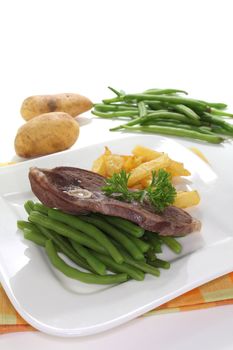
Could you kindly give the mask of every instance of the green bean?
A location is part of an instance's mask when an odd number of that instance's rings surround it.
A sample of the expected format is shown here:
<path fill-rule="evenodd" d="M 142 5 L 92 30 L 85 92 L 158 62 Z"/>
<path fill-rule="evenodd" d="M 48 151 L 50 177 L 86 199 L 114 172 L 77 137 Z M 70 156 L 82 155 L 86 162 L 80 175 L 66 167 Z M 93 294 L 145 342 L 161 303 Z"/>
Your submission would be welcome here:
<path fill-rule="evenodd" d="M 144 233 L 144 229 L 141 227 L 125 219 L 113 216 L 103 216 L 109 223 L 126 232 L 130 234 L 135 237 L 139 237 L 138 238 L 142 237 Z"/>
<path fill-rule="evenodd" d="M 219 109 L 223 109 L 227 108 L 227 104 L 223 103 L 214 103 L 203 101 L 199 101 L 202 102 L 206 103 L 209 107 Z"/>
<path fill-rule="evenodd" d="M 152 120 L 148 119 L 150 120 L 143 122 L 143 125 L 151 125 L 161 123 L 170 123 L 174 125 L 172 126 L 182 125 L 180 124 L 184 125 L 184 124 L 181 123 L 181 121 L 174 119 L 165 119 L 165 120 L 162 118 L 155 118 Z M 192 126 L 194 125 L 186 124 L 185 125 L 189 125 L 187 126 L 194 127 Z"/>
<path fill-rule="evenodd" d="M 213 115 L 212 115 L 209 113 L 205 112 L 203 116 L 202 114 L 202 119 L 212 124 L 221 126 L 222 128 L 228 131 L 233 135 L 233 125 L 227 123 L 221 118 L 217 116 Z"/>
<path fill-rule="evenodd" d="M 108 89 L 109 89 L 113 92 L 118 96 L 121 96 L 121 93 L 117 90 L 109 86 L 108 85 Z"/>
<path fill-rule="evenodd" d="M 53 209 L 49 209 L 48 212 L 48 216 L 53 219 L 66 224 L 84 233 L 90 237 L 91 238 L 97 241 L 101 246 L 107 250 L 112 257 L 117 263 L 121 263 L 123 262 L 123 258 L 117 249 L 111 242 L 105 234 L 93 225 L 89 223 L 87 223 L 83 221 L 78 217 L 73 215 L 64 213 L 59 210 Z"/>
<path fill-rule="evenodd" d="M 149 264 L 153 266 L 158 268 L 169 269 L 170 267 L 170 263 L 167 261 L 165 261 L 157 258 L 153 261 L 148 261 L 148 265 Z"/>
<path fill-rule="evenodd" d="M 89 271 L 94 272 L 95 272 L 92 268 L 86 261 L 86 260 L 81 257 L 73 248 L 67 240 L 63 237 L 58 235 L 54 232 L 44 227 L 37 225 L 39 226 L 37 226 L 41 233 L 48 239 L 53 241 L 56 246 L 60 249 L 60 251 L 74 262 L 81 267 Z"/>
<path fill-rule="evenodd" d="M 146 101 L 153 101 L 168 102 L 174 104 L 183 104 L 192 108 L 198 107 L 204 111 L 207 110 L 208 104 L 203 101 L 201 101 L 184 97 L 176 96 L 157 95 L 143 94 L 128 94 L 122 97 L 124 101 L 128 102 L 129 101 Z"/>
<path fill-rule="evenodd" d="M 96 215 L 91 215 L 93 216 L 84 216 L 80 217 L 81 219 L 94 225 L 112 237 L 124 247 L 129 253 L 131 255 L 136 259 L 139 260 L 143 259 L 143 255 L 139 249 L 132 240 L 128 238 L 125 234 L 120 231 L 114 226 L 108 223 L 105 219 L 105 217 L 101 217 Z"/>
<path fill-rule="evenodd" d="M 233 137 L 232 136 L 232 131 L 228 131 L 222 128 L 221 126 L 217 125 L 213 125 L 212 124 L 211 129 L 215 134 L 220 135 L 224 135 Z"/>
<path fill-rule="evenodd" d="M 33 242 L 38 245 L 45 247 L 45 244 L 47 239 L 44 235 L 39 232 L 39 235 L 38 232 L 30 228 L 23 228 L 24 238 Z"/>
<path fill-rule="evenodd" d="M 47 207 L 41 203 L 35 203 L 33 207 L 33 211 L 34 210 L 46 215 L 48 214 L 48 207 Z"/>
<path fill-rule="evenodd" d="M 125 273 L 132 278 L 136 280 L 141 281 L 144 279 L 144 273 L 140 270 L 126 263 L 118 264 L 114 261 L 111 257 L 107 256 L 94 252 L 93 254 L 107 266 L 109 266 L 109 267 L 117 272 L 123 272 Z"/>
<path fill-rule="evenodd" d="M 125 124 L 120 125 L 116 127 L 108 129 L 111 131 L 117 131 L 125 127 L 125 125 L 131 125 L 129 126 L 140 124 L 140 123 L 142 120 L 142 118 L 140 117 L 137 118 Z"/>
<path fill-rule="evenodd" d="M 183 137 L 187 137 L 195 139 L 201 140 L 212 143 L 217 144 L 221 143 L 224 139 L 224 138 L 219 136 L 211 135 L 206 134 L 190 130 L 187 130 L 176 127 L 172 128 L 171 127 L 159 126 L 147 126 L 131 127 L 125 126 L 124 128 L 130 132 L 134 132 L 136 131 L 157 134 L 170 135 Z"/>
<path fill-rule="evenodd" d="M 200 119 L 199 113 L 203 113 L 203 108 L 196 106 L 189 107 L 184 104 L 176 104 L 167 102 L 151 101 L 145 101 L 143 102 L 147 103 L 148 107 L 155 110 L 161 109 L 165 109 L 167 111 L 174 112 L 178 112 L 187 116 L 190 118 L 191 115 L 193 116 L 191 118 L 194 119 L 194 115 L 195 115 L 195 119 L 198 120 Z M 205 111 L 209 111 L 211 107 L 207 107 Z M 183 108 L 182 108 L 183 106 L 188 108 L 189 109 Z M 180 107 L 176 108 L 177 105 L 182 107 Z"/>
<path fill-rule="evenodd" d="M 198 114 L 190 108 L 184 105 L 180 104 L 174 104 L 176 105 L 172 105 L 172 108 L 177 111 L 177 112 L 182 113 L 189 118 L 196 121 L 197 120 L 199 121 L 200 118 Z"/>
<path fill-rule="evenodd" d="M 216 135 L 215 134 L 209 126 L 208 126 L 202 125 L 204 126 L 197 127 L 193 130 L 204 134 L 212 135 Z"/>
<path fill-rule="evenodd" d="M 138 105 L 138 111 L 139 117 L 143 117 L 142 118 L 146 116 L 147 114 L 147 109 L 145 103 L 143 101 L 139 101 L 137 105 Z"/>
<path fill-rule="evenodd" d="M 125 119 L 129 118 L 132 119 L 128 123 L 111 128 L 110 131 L 149 132 L 149 133 L 167 135 L 190 138 L 216 144 L 220 143 L 225 140 L 224 135 L 233 137 L 233 126 L 225 122 L 221 117 L 233 117 L 233 114 L 223 111 L 227 106 L 225 103 L 212 103 L 207 101 L 183 97 L 178 93 L 183 93 L 187 94 L 186 91 L 175 89 L 149 89 L 140 94 L 124 94 L 117 92 L 117 96 L 111 99 L 103 100 L 103 111 L 110 111 L 114 108 L 113 113 L 104 113 L 100 116 L 109 118 L 120 117 Z M 131 107 L 135 110 L 136 104 L 140 107 L 136 114 L 130 109 Z M 210 129 L 213 125 L 220 127 Z M 221 121 L 214 118 L 220 116 Z M 120 114 L 120 108 L 123 108 L 121 116 Z M 128 106 L 126 111 L 124 105 Z M 178 125 L 167 124 L 169 123 L 178 124 Z M 209 118 L 206 117 L 209 113 Z"/>
<path fill-rule="evenodd" d="M 125 125 L 127 126 L 131 126 L 139 124 L 141 124 L 151 123 L 152 118 L 153 120 L 153 121 L 158 118 L 158 120 L 163 120 L 169 118 L 169 115 L 166 113 L 172 113 L 162 109 L 157 111 L 156 112 L 148 110 L 148 114 L 144 117 L 137 117 L 125 124 L 119 125 L 115 127 L 110 129 L 110 131 L 114 131 L 122 129 Z M 183 116 L 180 115 L 183 121 L 184 120 L 187 122 L 189 122 L 189 120 Z M 177 123 L 180 123 L 180 120 L 177 120 Z M 171 115 L 171 117 L 174 117 L 174 115 Z M 176 122 L 175 118 L 174 121 L 175 122 Z M 166 114 L 167 116 L 167 117 L 165 116 Z"/>
<path fill-rule="evenodd" d="M 196 131 L 201 133 L 215 135 L 213 134 L 215 133 L 211 132 L 211 128 L 207 127 L 195 126 L 188 124 L 183 124 L 178 122 L 170 121 L 165 120 L 165 121 L 158 120 L 157 122 L 157 120 L 152 122 L 149 121 L 148 124 L 147 123 L 143 123 L 143 125 L 155 125 L 161 126 L 170 127 L 176 128 L 177 127 L 181 129 L 186 129 Z"/>
<path fill-rule="evenodd" d="M 163 110 L 159 111 L 157 111 L 153 113 L 151 113 L 144 117 L 140 117 L 133 120 L 129 122 L 124 124 L 110 129 L 110 131 L 116 131 L 120 129 L 125 128 L 128 126 L 133 126 L 139 124 L 143 125 L 148 123 L 149 124 L 153 123 L 153 120 L 156 124 L 156 120 L 160 120 L 162 119 L 163 121 L 170 120 L 182 122 L 196 125 L 200 125 L 200 121 L 198 120 L 189 119 L 189 118 L 181 114 L 172 112 L 168 112 Z"/>
<path fill-rule="evenodd" d="M 79 243 L 85 246 L 101 253 L 105 253 L 106 252 L 105 248 L 101 245 L 95 240 L 83 233 L 76 229 L 74 229 L 62 223 L 48 217 L 38 212 L 34 211 L 33 210 L 29 216 L 29 221 L 46 228 L 50 229 L 54 231 L 60 235 L 70 238 Z"/>
<path fill-rule="evenodd" d="M 149 101 L 145 100 L 144 103 L 152 110 L 159 110 L 163 109 L 164 110 L 166 106 L 166 111 L 167 109 L 166 104 L 162 103 L 158 101 Z"/>
<path fill-rule="evenodd" d="M 173 89 L 149 89 L 145 91 L 144 90 L 143 94 L 150 94 L 155 95 L 153 94 L 157 95 L 168 94 L 179 93 L 183 93 L 187 95 L 189 94 L 187 92 L 183 90 Z"/>
<path fill-rule="evenodd" d="M 138 115 L 138 111 L 137 111 L 133 109 L 131 110 L 120 111 L 106 112 L 99 112 L 95 110 L 93 112 L 93 110 L 90 112 L 96 116 L 103 118 L 109 119 L 119 117 L 135 117 L 133 116 Z"/>
<path fill-rule="evenodd" d="M 163 241 L 162 242 L 168 246 L 174 253 L 179 254 L 181 253 L 182 249 L 182 245 L 174 238 L 170 236 L 163 236 L 159 235 L 159 239 Z"/>
<path fill-rule="evenodd" d="M 131 110 L 129 111 L 135 110 L 136 113 L 138 113 L 138 109 L 137 106 L 134 106 L 126 104 L 117 105 L 111 104 L 95 104 L 94 107 L 97 112 L 109 112 L 118 111 L 122 111 Z"/>
<path fill-rule="evenodd" d="M 72 240 L 70 240 L 71 245 L 72 245 L 76 252 L 86 260 L 88 264 L 92 267 L 94 271 L 100 275 L 105 275 L 106 273 L 106 266 L 92 253 L 86 248 L 82 246 L 78 243 Z"/>
<path fill-rule="evenodd" d="M 117 102 L 121 102 L 122 100 L 124 103 L 124 96 L 122 95 L 120 96 L 118 96 L 114 98 L 109 99 L 105 99 L 101 101 L 105 104 L 109 104 Z"/>
<path fill-rule="evenodd" d="M 123 256 L 126 263 L 135 267 L 141 270 L 146 273 L 148 273 L 154 276 L 158 276 L 157 277 L 160 275 L 160 271 L 157 268 L 153 267 L 145 262 L 133 259 L 124 249 L 120 247 L 118 243 L 116 241 L 116 244 L 118 248 Z"/>
<path fill-rule="evenodd" d="M 197 120 L 191 120 L 186 116 L 180 113 L 172 112 L 164 110 L 159 110 L 149 114 L 148 115 L 142 122 L 155 120 L 157 119 L 178 121 L 179 122 L 183 122 L 196 125 L 200 125 L 200 122 Z M 132 125 L 134 125 L 133 123 Z M 135 120 L 136 122 L 136 119 Z"/>
<path fill-rule="evenodd" d="M 138 247 L 138 249 L 143 253 L 144 253 L 148 251 L 150 247 L 150 245 L 146 242 L 139 238 L 133 236 L 127 233 L 124 234 Z"/>
<path fill-rule="evenodd" d="M 211 127 L 206 126 L 202 126 L 200 127 L 199 128 L 200 132 L 206 133 L 209 134 L 213 134 L 212 129 Z"/>
<path fill-rule="evenodd" d="M 153 248 L 156 254 L 157 253 L 161 253 L 162 251 L 161 245 L 161 241 L 158 237 L 156 233 L 147 231 L 145 233 L 145 237 Z"/>
<path fill-rule="evenodd" d="M 60 250 L 62 252 L 66 255 L 73 261 L 80 266 L 87 269 L 91 271 L 93 271 L 85 261 L 85 260 L 78 256 L 74 250 L 68 242 L 62 237 L 57 235 L 53 232 L 41 226 L 33 224 L 34 223 L 19 220 L 17 223 L 18 228 L 22 230 L 24 232 L 27 230 L 33 232 L 33 234 L 29 234 L 29 231 L 25 236 L 24 234 L 25 238 L 30 240 L 37 244 L 43 243 L 43 240 L 50 239 L 54 240 L 53 241 Z M 38 237 L 40 237 L 39 239 L 38 241 Z"/>
<path fill-rule="evenodd" d="M 193 130 L 194 126 L 189 124 L 182 124 L 181 122 L 174 120 L 174 121 L 170 119 L 165 120 L 158 118 L 160 119 L 149 120 L 144 122 L 139 125 L 144 126 L 151 126 L 156 125 L 172 127 L 176 127 L 188 129 Z M 128 122 L 126 125 L 127 126 Z"/>
<path fill-rule="evenodd" d="M 18 220 L 17 223 L 17 227 L 21 230 L 27 229 L 36 231 L 38 234 L 38 235 L 40 234 L 40 230 L 38 229 L 36 225 L 30 222 L 21 220 Z"/>
<path fill-rule="evenodd" d="M 120 102 L 122 103 L 118 104 L 112 104 L 119 107 L 121 111 L 121 107 L 123 111 L 123 108 L 128 108 L 126 107 L 133 109 L 131 108 L 136 109 L 138 109 L 138 107 L 136 103 L 135 104 L 131 103 Z"/>
<path fill-rule="evenodd" d="M 148 240 L 150 244 L 153 248 L 155 253 L 162 253 L 162 251 L 161 242 L 158 240 L 156 240 L 156 237 L 149 237 L 149 239 Z"/>
<path fill-rule="evenodd" d="M 34 206 L 34 202 L 31 200 L 29 200 L 24 203 L 24 207 L 27 213 L 30 214 L 30 212 L 33 210 Z"/>
<path fill-rule="evenodd" d="M 212 108 L 211 107 L 211 112 L 210 110 L 211 115 L 215 115 L 220 116 L 229 117 L 233 118 L 233 114 L 231 113 L 216 109 Z"/>
<path fill-rule="evenodd" d="M 199 119 L 195 118 L 192 118 L 180 113 L 165 111 L 155 111 L 157 112 L 150 113 L 146 118 L 153 120 L 155 117 L 155 119 L 159 118 L 164 119 L 170 119 L 195 125 L 200 125 L 200 123 Z M 181 105 L 176 105 L 179 106 Z"/>
<path fill-rule="evenodd" d="M 155 251 L 153 247 L 150 247 L 150 248 L 146 254 L 147 260 L 152 261 L 156 260 L 156 258 Z"/>
<path fill-rule="evenodd" d="M 96 284 L 114 284 L 124 282 L 127 280 L 127 274 L 123 273 L 123 274 L 101 276 L 89 273 L 82 272 L 77 269 L 74 268 L 65 263 L 58 255 L 55 248 L 53 243 L 51 240 L 47 240 L 46 243 L 45 250 L 49 259 L 53 266 L 68 277 L 74 279 L 78 280 L 85 283 Z"/>

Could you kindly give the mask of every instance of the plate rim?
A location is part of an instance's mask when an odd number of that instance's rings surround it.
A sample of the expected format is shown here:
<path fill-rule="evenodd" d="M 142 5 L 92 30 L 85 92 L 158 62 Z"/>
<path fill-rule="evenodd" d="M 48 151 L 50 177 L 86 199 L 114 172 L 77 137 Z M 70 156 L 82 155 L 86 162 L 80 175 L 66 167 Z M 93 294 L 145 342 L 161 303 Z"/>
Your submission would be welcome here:
<path fill-rule="evenodd" d="M 85 336 L 98 333 L 102 331 L 105 331 L 111 328 L 116 327 L 133 319 L 136 317 L 141 315 L 157 306 L 155 301 L 154 306 L 149 305 L 143 307 L 143 311 L 141 310 L 137 310 L 126 316 L 124 315 L 116 320 L 109 322 L 103 326 L 104 325 L 98 325 L 93 328 L 88 328 L 86 332 L 81 329 L 81 331 L 76 328 L 76 331 L 72 330 L 61 331 L 60 329 L 54 329 L 51 327 L 45 327 L 38 321 L 34 319 L 21 308 L 11 291 L 10 287 L 3 277 L 2 269 L 0 265 L 0 277 L 1 283 L 8 297 L 19 314 L 30 324 L 35 328 L 40 330 L 48 334 L 65 337 L 70 337 Z M 5 166 L 3 169 L 4 173 L 18 169 L 26 167 L 31 164 L 35 163 L 38 159 L 43 162 L 45 158 L 46 159 L 55 157 L 59 158 L 64 154 L 73 153 L 79 152 L 81 150 L 91 148 L 97 145 L 102 145 L 105 143 L 119 142 L 122 139 L 129 139 L 149 137 L 147 135 L 143 135 L 140 137 L 133 135 L 127 135 L 116 139 L 114 139 L 100 142 L 78 148 L 57 153 L 58 154 L 49 155 L 42 157 L 28 160 L 12 165 Z M 211 280 L 227 273 L 231 272 L 233 268 L 233 261 L 231 266 L 221 270 L 222 272 L 218 271 L 202 281 L 198 281 L 191 286 L 193 287 L 187 286 L 182 288 L 178 291 L 171 293 L 170 297 L 166 295 L 163 299 L 163 303 L 168 301 L 198 286 Z M 167 138 L 162 136 L 158 138 L 166 139 Z M 174 142 L 179 144 L 179 142 L 175 140 Z M 0 177 L 2 175 L 0 171 Z M 184 145 L 181 143 L 182 147 Z M 232 242 L 233 244 L 233 237 Z M 162 303 L 158 304 L 161 305 Z"/>

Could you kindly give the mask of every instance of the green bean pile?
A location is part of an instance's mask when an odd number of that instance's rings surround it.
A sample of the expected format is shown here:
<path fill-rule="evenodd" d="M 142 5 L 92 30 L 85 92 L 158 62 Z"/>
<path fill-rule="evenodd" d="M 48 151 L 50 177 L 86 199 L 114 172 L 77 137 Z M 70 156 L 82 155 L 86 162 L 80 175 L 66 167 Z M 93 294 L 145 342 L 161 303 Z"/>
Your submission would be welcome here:
<path fill-rule="evenodd" d="M 166 244 L 174 253 L 179 254 L 182 248 L 179 242 L 172 237 L 162 237 L 155 233 L 149 232 L 131 222 L 121 218 L 94 214 L 83 216 L 70 215 L 59 210 L 49 208 L 40 203 L 35 203 L 32 201 L 27 201 L 24 206 L 28 215 L 28 221 L 17 221 L 18 228 L 23 231 L 24 238 L 31 241 L 40 246 L 44 247 L 49 260 L 53 266 L 69 278 L 75 279 L 85 283 L 98 284 L 112 284 L 121 283 L 131 279 L 142 281 L 147 273 L 157 277 L 161 274 L 159 268 L 169 269 L 171 263 L 157 258 L 156 254 L 162 252 L 162 245 Z M 60 253 L 66 256 L 84 271 L 69 265 L 61 258 Z"/>
<path fill-rule="evenodd" d="M 224 103 L 212 103 L 180 96 L 180 92 L 187 95 L 186 91 L 174 89 L 149 89 L 142 93 L 134 94 L 126 94 L 109 87 L 117 96 L 113 98 L 103 100 L 102 103 L 95 104 L 91 114 L 101 118 L 127 118 L 131 120 L 126 123 L 110 129 L 110 131 L 144 132 L 148 133 L 168 135 L 190 138 L 216 144 L 222 143 L 225 139 L 233 137 L 233 125 L 227 122 L 225 118 L 233 117 L 233 115 L 224 110 L 228 106 Z"/>

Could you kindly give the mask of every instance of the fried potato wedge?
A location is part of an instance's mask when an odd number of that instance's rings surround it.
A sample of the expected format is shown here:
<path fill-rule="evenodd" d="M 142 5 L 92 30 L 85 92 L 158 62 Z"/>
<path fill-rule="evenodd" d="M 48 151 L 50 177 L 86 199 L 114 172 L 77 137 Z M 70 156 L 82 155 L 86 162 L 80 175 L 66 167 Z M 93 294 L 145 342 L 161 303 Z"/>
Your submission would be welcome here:
<path fill-rule="evenodd" d="M 183 163 L 178 162 L 170 159 L 170 164 L 165 170 L 168 172 L 173 176 L 190 176 L 191 174 L 186 168 L 185 170 Z"/>
<path fill-rule="evenodd" d="M 106 177 L 106 156 L 108 156 L 112 154 L 112 153 L 107 146 L 106 148 L 105 146 L 105 150 L 104 154 L 97 158 L 93 163 L 92 167 L 92 171 L 97 173 L 101 175 Z"/>
<path fill-rule="evenodd" d="M 132 154 L 136 156 L 142 157 L 143 162 L 147 162 L 151 160 L 155 159 L 161 156 L 163 154 L 160 152 L 158 152 L 146 147 L 139 145 L 138 145 L 132 150 Z"/>
<path fill-rule="evenodd" d="M 151 176 L 151 172 L 163 168 L 163 169 L 169 167 L 170 163 L 170 160 L 167 154 L 162 154 L 161 156 L 156 159 L 140 164 L 139 166 L 132 170 L 131 175 L 128 181 L 128 185 L 129 187 L 133 186 L 138 183 L 142 180 Z"/>
<path fill-rule="evenodd" d="M 137 145 L 133 150 L 132 152 L 134 155 L 142 157 L 143 162 L 147 162 L 156 159 L 162 155 L 163 153 L 155 151 L 149 148 L 139 145 Z M 171 160 L 171 164 L 170 165 L 166 170 L 167 171 L 173 176 L 189 176 L 190 174 L 190 172 L 186 169 L 184 167 L 183 163 L 178 162 L 173 160 Z"/>
<path fill-rule="evenodd" d="M 121 156 L 124 158 L 124 162 L 123 169 L 128 173 L 132 171 L 132 170 L 138 166 L 143 163 L 143 157 L 131 155 L 127 156 Z"/>
<path fill-rule="evenodd" d="M 104 156 L 105 162 L 105 167 L 106 177 L 113 177 L 111 176 L 115 173 L 119 173 L 123 168 L 124 163 L 124 159 L 119 155 L 112 155 L 114 154 L 110 155 Z"/>
<path fill-rule="evenodd" d="M 183 191 L 177 192 L 177 195 L 173 204 L 175 206 L 179 208 L 187 208 L 196 205 L 198 205 L 200 201 L 200 197 L 198 191 L 194 190 L 192 191 Z"/>
<path fill-rule="evenodd" d="M 106 169 L 104 155 L 103 155 L 99 157 L 93 162 L 92 169 L 92 171 L 97 173 L 103 176 L 106 176 Z"/>
<path fill-rule="evenodd" d="M 191 175 L 189 171 L 185 168 L 183 163 L 171 159 L 166 153 L 158 152 L 144 146 L 138 145 L 133 150 L 131 155 L 125 155 L 113 154 L 106 146 L 104 154 L 94 161 L 92 171 L 96 172 L 106 177 L 111 177 L 114 173 L 118 173 L 122 170 L 126 170 L 126 173 L 131 173 L 128 182 L 128 187 L 135 190 L 141 190 L 147 188 L 151 183 L 152 175 L 152 171 L 157 171 L 160 169 L 164 169 L 171 174 L 172 177 L 178 177 Z M 197 191 L 193 190 L 194 191 L 182 191 L 178 192 L 175 200 L 174 205 L 180 208 L 187 208 L 199 204 L 200 200 L 200 197 Z"/>

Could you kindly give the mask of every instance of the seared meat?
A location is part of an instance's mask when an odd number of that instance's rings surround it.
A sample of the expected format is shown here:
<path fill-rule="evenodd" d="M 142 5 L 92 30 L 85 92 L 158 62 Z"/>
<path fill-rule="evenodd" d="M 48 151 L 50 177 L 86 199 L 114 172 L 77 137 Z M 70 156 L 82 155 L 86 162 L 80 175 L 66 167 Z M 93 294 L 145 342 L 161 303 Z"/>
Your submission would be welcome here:
<path fill-rule="evenodd" d="M 171 235 L 176 236 L 185 235 L 199 229 L 201 225 L 199 221 L 191 217 L 188 213 L 181 209 L 171 206 L 167 207 L 162 213 L 156 213 L 153 208 L 148 205 L 142 205 L 137 202 L 127 203 L 107 196 L 102 193 L 101 188 L 105 184 L 105 180 L 102 176 L 87 170 L 71 167 L 58 167 L 53 169 L 47 169 L 31 168 L 29 174 L 30 181 L 32 190 L 42 203 L 49 207 L 61 209 L 62 211 L 73 214 L 87 214 L 92 212 L 121 217 L 131 221 L 137 224 L 147 230 L 157 232 L 162 235 Z"/>

